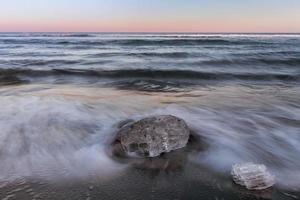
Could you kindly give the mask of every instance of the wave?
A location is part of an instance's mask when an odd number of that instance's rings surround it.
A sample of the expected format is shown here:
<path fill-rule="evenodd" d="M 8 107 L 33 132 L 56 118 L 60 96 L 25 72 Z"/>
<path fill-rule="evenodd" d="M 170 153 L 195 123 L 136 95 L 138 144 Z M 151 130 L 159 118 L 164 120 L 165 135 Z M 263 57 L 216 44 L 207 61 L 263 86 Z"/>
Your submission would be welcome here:
<path fill-rule="evenodd" d="M 2 75 L 1 73 L 0 78 L 0 86 L 14 85 L 25 84 L 23 83 L 28 83 L 28 81 L 24 80 L 23 80 L 20 78 L 19 78 L 16 76 L 8 74 L 4 74 Z"/>
<path fill-rule="evenodd" d="M 129 56 L 147 57 L 151 57 L 168 58 L 186 58 L 190 56 L 192 54 L 185 52 L 161 52 L 163 53 L 155 52 L 143 52 L 141 53 L 130 53 Z"/>
<path fill-rule="evenodd" d="M 95 35 L 91 34 L 87 34 L 81 33 L 83 34 L 78 34 L 72 33 L 74 34 L 64 34 L 59 36 L 62 37 L 95 37 Z"/>
<path fill-rule="evenodd" d="M 137 78 L 152 79 L 175 80 L 217 80 L 222 81 L 231 80 L 268 81 L 272 80 L 289 81 L 300 81 L 300 73 L 287 74 L 281 73 L 282 74 L 276 73 L 240 73 L 204 72 L 188 70 L 162 70 L 140 69 L 132 69 L 110 70 L 97 70 L 89 69 L 85 70 L 77 69 L 58 69 L 44 70 L 22 69 L 0 69 L 0 71 L 2 78 L 7 76 L 32 77 L 60 76 L 77 76 L 88 77 L 107 78 L 116 79 Z"/>
<path fill-rule="evenodd" d="M 196 62 L 195 61 L 194 65 L 220 65 L 224 66 L 225 65 L 251 65 L 260 64 L 273 66 L 276 65 L 281 65 L 296 66 L 300 66 L 300 58 L 298 57 L 292 57 L 286 58 L 282 57 L 281 59 L 280 57 L 274 58 L 252 57 L 246 57 L 242 58 L 232 57 L 234 58 L 221 59 L 211 60 Z M 244 56 L 246 55 L 241 55 L 241 57 Z"/>
<path fill-rule="evenodd" d="M 67 65 L 71 65 L 78 64 L 82 62 L 82 60 L 58 60 L 52 59 L 54 60 L 35 59 L 18 59 L 20 60 L 16 60 L 2 61 L 1 65 L 7 65 L 24 66 L 56 66 Z"/>
<path fill-rule="evenodd" d="M 257 44 L 261 45 L 263 44 L 267 45 L 268 44 L 273 44 L 270 42 L 247 39 L 240 39 L 238 40 L 210 38 L 184 39 L 116 39 L 112 40 L 108 39 L 84 40 L 80 40 L 48 39 L 27 38 L 17 39 L 1 39 L 0 37 L 0 42 L 7 44 L 40 44 L 63 45 L 90 45 L 94 46 L 105 45 L 109 45 L 132 46 L 158 46 L 162 45 L 167 46 L 183 46 L 188 45 L 186 46 L 197 45 L 246 45 Z"/>
<path fill-rule="evenodd" d="M 124 56 L 143 57 L 149 57 L 166 58 L 186 58 L 192 55 L 192 54 L 185 52 L 142 52 L 136 53 L 138 52 L 132 53 L 118 52 L 114 53 L 106 52 L 108 53 L 104 53 L 90 54 L 86 55 L 87 57 L 92 58 L 102 58 L 111 57 Z"/>
<path fill-rule="evenodd" d="M 225 73 L 219 72 L 215 73 L 195 71 L 189 70 L 162 70 L 140 69 L 132 69 L 112 70 L 108 71 L 90 70 L 65 69 L 64 69 L 53 69 L 52 73 L 68 75 L 84 75 L 101 77 L 114 78 L 142 78 L 165 79 L 181 79 L 216 80 L 229 80 L 233 79 L 250 80 L 271 80 L 275 79 L 280 80 L 300 80 L 300 74 L 283 74 L 267 73 L 263 74 L 263 73 L 258 74 L 246 73 Z"/>
<path fill-rule="evenodd" d="M 168 45 L 172 46 L 183 45 L 195 45 L 214 44 L 231 44 L 234 42 L 233 41 L 221 39 L 167 39 L 153 40 L 147 39 L 149 40 L 141 39 L 132 39 L 130 40 L 120 40 L 110 41 L 114 44 L 116 44 L 130 46 L 153 45 Z"/>
<path fill-rule="evenodd" d="M 176 52 L 152 52 L 130 53 L 120 52 L 112 53 L 108 53 L 86 54 L 82 59 L 56 59 L 59 57 L 71 56 L 71 54 L 61 54 L 63 53 L 47 54 L 34 53 L 24 52 L 26 53 L 14 54 L 3 54 L 12 58 L 16 57 L 16 59 L 2 60 L 0 65 L 11 67 L 25 66 L 33 68 L 37 66 L 44 67 L 61 67 L 68 66 L 68 67 L 80 65 L 88 66 L 89 65 L 101 65 L 114 62 L 115 60 L 120 58 L 129 60 L 131 57 L 144 59 L 153 58 L 152 62 L 159 66 L 168 65 L 172 64 L 177 67 L 181 65 L 194 67 L 205 66 L 219 67 L 230 66 L 234 67 L 237 66 L 266 66 L 271 68 L 276 66 L 299 67 L 300 65 L 300 58 L 295 55 L 278 56 L 266 57 L 268 56 L 263 57 L 258 55 L 241 55 L 239 56 L 235 55 L 231 57 L 222 58 L 197 61 L 198 53 Z M 55 57 L 55 59 L 41 59 L 47 57 Z M 177 59 L 190 58 L 193 60 L 179 60 Z M 173 60 L 165 60 L 169 58 Z M 17 58 L 22 57 L 22 60 Z M 40 59 L 36 58 L 40 57 Z"/>
<path fill-rule="evenodd" d="M 24 37 L 26 38 L 17 38 L 1 39 L 0 37 L 0 43 L 8 45 L 8 44 L 19 45 L 59 45 L 57 46 L 63 45 L 105 45 L 105 42 L 101 41 L 85 40 L 82 41 L 74 39 L 74 40 L 67 39 L 61 38 L 59 39 L 51 38 L 45 37 L 47 38 L 28 38 Z M 65 49 L 66 46 L 64 46 Z"/>

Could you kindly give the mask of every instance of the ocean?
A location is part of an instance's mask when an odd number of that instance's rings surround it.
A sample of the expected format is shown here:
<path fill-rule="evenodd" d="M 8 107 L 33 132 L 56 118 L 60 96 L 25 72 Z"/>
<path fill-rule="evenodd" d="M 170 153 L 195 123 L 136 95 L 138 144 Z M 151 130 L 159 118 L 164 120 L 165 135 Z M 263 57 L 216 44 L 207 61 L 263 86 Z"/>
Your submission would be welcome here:
<path fill-rule="evenodd" d="M 0 199 L 9 199 L 174 199 L 255 199 L 259 198 L 276 199 L 287 199 L 300 198 L 300 34 L 227 34 L 165 33 L 0 33 Z M 131 119 L 135 120 L 158 114 L 171 114 L 184 119 L 196 135 L 200 137 L 204 147 L 197 151 L 183 153 L 165 158 L 154 164 L 135 165 L 130 162 L 120 162 L 112 158 L 108 149 L 117 129 L 117 124 L 121 121 Z M 259 194 L 243 190 L 232 183 L 230 173 L 233 163 L 253 162 L 266 165 L 271 173 L 275 175 L 277 183 L 273 191 Z M 162 167 L 160 163 L 168 163 L 167 167 Z"/>

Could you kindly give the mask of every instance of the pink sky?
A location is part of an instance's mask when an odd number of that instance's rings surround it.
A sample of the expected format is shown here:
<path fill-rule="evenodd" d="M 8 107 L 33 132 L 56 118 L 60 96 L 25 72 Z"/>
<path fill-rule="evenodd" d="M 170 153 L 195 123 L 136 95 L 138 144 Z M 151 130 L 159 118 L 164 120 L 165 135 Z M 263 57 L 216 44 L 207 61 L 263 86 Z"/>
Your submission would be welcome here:
<path fill-rule="evenodd" d="M 288 0 L 284 1 L 276 0 L 254 0 L 250 1 L 236 0 L 219 1 L 215 0 L 167 0 L 163 1 L 159 0 L 110 0 L 110 1 L 98 0 L 12 0 L 0 2 L 0 31 L 18 31 L 41 32 L 46 31 L 56 32 L 60 31 L 69 32 L 75 31 L 80 32 L 90 31 L 91 32 L 300 32 L 300 1 L 294 0 Z"/>

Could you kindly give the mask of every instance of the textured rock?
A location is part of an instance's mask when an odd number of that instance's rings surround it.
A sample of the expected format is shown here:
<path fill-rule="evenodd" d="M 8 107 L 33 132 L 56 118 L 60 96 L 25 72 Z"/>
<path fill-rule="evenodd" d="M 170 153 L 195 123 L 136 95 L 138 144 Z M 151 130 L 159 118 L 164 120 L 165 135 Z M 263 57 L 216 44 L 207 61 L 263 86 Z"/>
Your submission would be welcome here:
<path fill-rule="evenodd" d="M 119 131 L 117 135 L 117 140 L 120 145 L 125 152 L 129 155 L 135 155 L 147 157 L 155 157 L 159 155 L 164 152 L 169 152 L 180 148 L 185 147 L 188 141 L 190 132 L 188 127 L 186 123 L 181 119 L 174 116 L 168 115 L 161 115 L 142 119 L 142 120 L 124 125 Z"/>
<path fill-rule="evenodd" d="M 262 165 L 250 163 L 247 163 L 243 164 L 237 164 L 233 166 L 231 173 L 233 177 L 233 179 L 235 183 L 246 187 L 247 189 L 252 190 L 261 190 L 266 189 L 271 187 L 275 184 L 275 180 L 274 176 L 269 173 L 265 165 Z"/>

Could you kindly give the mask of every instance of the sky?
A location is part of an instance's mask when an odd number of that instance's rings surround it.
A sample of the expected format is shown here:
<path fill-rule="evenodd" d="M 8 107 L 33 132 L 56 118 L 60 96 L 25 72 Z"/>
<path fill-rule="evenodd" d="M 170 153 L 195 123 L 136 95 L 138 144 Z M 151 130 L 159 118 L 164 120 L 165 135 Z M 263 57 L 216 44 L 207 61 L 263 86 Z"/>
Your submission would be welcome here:
<path fill-rule="evenodd" d="M 288 33 L 296 32 L 300 33 L 300 0 L 0 0 L 0 31 L 3 32 L 283 32 Z"/>

